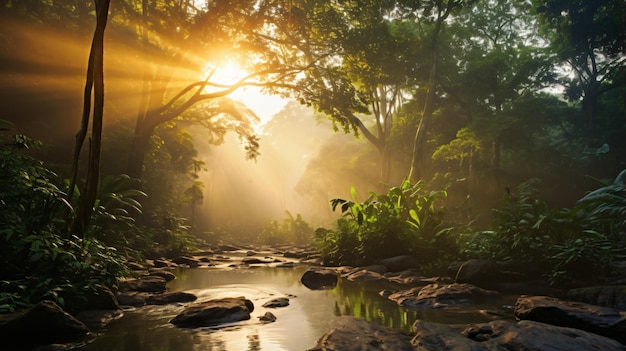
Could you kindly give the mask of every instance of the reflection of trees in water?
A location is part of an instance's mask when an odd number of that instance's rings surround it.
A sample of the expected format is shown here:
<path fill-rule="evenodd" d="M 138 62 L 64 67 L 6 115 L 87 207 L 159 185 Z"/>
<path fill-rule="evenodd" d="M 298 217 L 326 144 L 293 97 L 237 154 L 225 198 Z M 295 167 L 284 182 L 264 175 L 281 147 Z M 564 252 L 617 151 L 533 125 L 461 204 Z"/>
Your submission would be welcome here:
<path fill-rule="evenodd" d="M 385 288 L 380 282 L 352 282 L 340 279 L 334 291 L 337 295 L 338 299 L 335 304 L 334 314 L 338 316 L 345 315 L 353 316 L 387 327 L 405 330 L 410 330 L 413 323 L 418 317 L 418 311 L 406 310 L 395 303 L 379 295 L 377 292 Z"/>
<path fill-rule="evenodd" d="M 256 333 L 247 336 L 248 342 L 248 347 L 247 351 L 260 351 L 261 349 L 260 339 L 258 333 L 255 329 L 254 332 Z"/>
<path fill-rule="evenodd" d="M 194 351 L 229 351 L 226 346 L 226 342 L 224 340 L 222 336 L 217 335 L 212 332 L 208 331 L 201 332 L 195 333 L 194 342 L 190 345 L 192 345 Z"/>

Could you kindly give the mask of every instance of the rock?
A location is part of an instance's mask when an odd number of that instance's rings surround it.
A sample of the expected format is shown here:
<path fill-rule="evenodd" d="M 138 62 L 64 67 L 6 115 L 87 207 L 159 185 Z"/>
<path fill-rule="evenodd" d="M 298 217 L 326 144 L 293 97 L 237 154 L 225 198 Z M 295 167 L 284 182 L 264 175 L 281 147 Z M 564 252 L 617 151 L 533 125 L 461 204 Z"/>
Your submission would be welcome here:
<path fill-rule="evenodd" d="M 162 292 L 166 290 L 166 281 L 163 277 L 150 275 L 135 279 L 124 280 L 119 283 L 119 291 L 129 291 L 152 292 Z"/>
<path fill-rule="evenodd" d="M 148 298 L 154 295 L 153 293 L 142 292 L 132 291 L 127 292 L 117 292 L 116 297 L 120 305 L 125 306 L 141 307 L 146 305 L 146 302 Z"/>
<path fill-rule="evenodd" d="M 521 321 L 517 323 L 503 320 L 492 321 L 488 323 L 470 325 L 460 332 L 458 327 L 419 320 L 412 325 L 416 336 L 411 341 L 416 350 L 427 351 L 505 351 L 581 351 L 592 350 L 615 351 L 625 351 L 625 347 L 614 340 L 591 333 L 575 329 L 549 325 L 532 321 Z"/>
<path fill-rule="evenodd" d="M 618 285 L 614 286 L 597 286 L 580 288 L 569 290 L 566 295 L 567 299 L 586 303 L 596 305 L 613 308 L 623 311 L 626 311 L 626 285 Z"/>
<path fill-rule="evenodd" d="M 287 251 L 282 255 L 287 258 L 299 259 L 303 258 L 307 258 L 309 254 L 309 252 L 303 251 Z"/>
<path fill-rule="evenodd" d="M 69 342 L 85 336 L 90 332 L 89 328 L 83 323 L 65 311 L 54 302 L 50 301 L 42 301 L 25 311 L 14 314 L 7 319 L 0 322 L 0 334 L 2 337 L 2 342 L 21 340 L 27 343 L 38 344 L 47 344 Z"/>
<path fill-rule="evenodd" d="M 383 275 L 386 273 L 387 273 L 387 267 L 383 265 L 379 264 L 374 264 L 376 265 L 371 265 L 363 267 L 360 269 L 364 270 L 377 273 Z"/>
<path fill-rule="evenodd" d="M 277 317 L 273 314 L 270 312 L 266 312 L 264 315 L 259 317 L 259 319 L 261 322 L 268 323 L 275 322 L 277 319 Z"/>
<path fill-rule="evenodd" d="M 605 336 L 616 340 L 622 343 L 626 343 L 626 312 L 621 312 L 615 309 L 577 302 L 565 301 L 550 297 L 544 296 L 523 296 L 517 299 L 514 312 L 516 318 L 524 320 L 530 320 L 550 324 L 557 326 L 574 328 Z"/>
<path fill-rule="evenodd" d="M 149 275 L 154 276 L 162 277 L 163 278 L 168 282 L 174 280 L 176 277 L 172 272 L 161 269 L 152 269 L 150 270 L 149 271 Z"/>
<path fill-rule="evenodd" d="M 516 272 L 505 270 L 501 267 L 513 268 L 523 270 L 518 266 L 522 264 L 513 261 L 497 262 L 491 260 L 481 259 L 472 259 L 462 263 L 459 267 L 455 275 L 455 282 L 460 283 L 467 283 L 490 289 L 501 291 L 506 291 L 513 294 L 531 293 L 534 291 L 546 291 L 546 288 L 536 282 L 529 282 L 528 276 L 524 273 Z M 529 267 L 528 272 L 533 271 Z M 450 265 L 449 269 L 454 267 Z M 526 265 L 532 266 L 530 263 Z"/>
<path fill-rule="evenodd" d="M 165 260 L 161 259 L 157 259 L 153 260 L 153 266 L 156 268 L 163 268 L 172 266 L 173 265 L 169 262 Z"/>
<path fill-rule="evenodd" d="M 379 273 L 371 271 L 365 270 L 357 270 L 357 271 L 346 275 L 345 278 L 351 281 L 366 281 L 379 280 L 383 279 L 383 276 Z"/>
<path fill-rule="evenodd" d="M 230 298 L 225 298 L 206 301 L 189 305 L 179 314 L 169 322 L 179 327 L 192 328 L 221 325 L 219 324 L 230 323 L 250 319 L 250 314 L 254 309 L 253 303 L 249 300 L 242 297 L 234 297 Z"/>
<path fill-rule="evenodd" d="M 335 287 L 337 283 L 338 279 L 336 272 L 330 269 L 314 267 L 312 267 L 304 273 L 301 279 L 302 284 L 308 288 L 313 290 L 326 289 L 331 289 Z"/>
<path fill-rule="evenodd" d="M 483 299 L 499 295 L 497 292 L 483 289 L 470 284 L 460 284 L 455 283 L 451 284 L 430 284 L 420 288 L 419 287 L 394 293 L 388 296 L 389 299 L 396 302 L 401 306 L 412 307 L 443 308 L 441 307 L 458 307 L 470 305 Z"/>
<path fill-rule="evenodd" d="M 460 283 L 467 283 L 480 286 L 499 280 L 503 273 L 499 266 L 493 260 L 479 259 L 471 259 L 461 264 L 455 276 L 455 282 Z"/>
<path fill-rule="evenodd" d="M 120 310 L 121 308 L 116 297 L 108 287 L 100 285 L 97 285 L 94 290 L 86 292 L 85 295 L 80 298 L 71 296 L 65 297 L 65 310 L 70 313 L 74 314 L 86 310 Z"/>
<path fill-rule="evenodd" d="M 180 265 L 186 265 L 190 267 L 196 267 L 200 266 L 200 262 L 198 259 L 188 256 L 180 256 L 173 259 L 172 258 L 172 262 L 173 262 Z"/>
<path fill-rule="evenodd" d="M 380 295 L 388 298 L 388 299 L 397 303 L 398 305 L 403 306 L 412 307 L 421 305 L 417 298 L 421 287 L 416 287 L 411 289 L 394 292 L 391 292 L 387 290 L 383 290 Z M 385 295 L 382 295 L 383 291 Z"/>
<path fill-rule="evenodd" d="M 151 305 L 162 305 L 176 303 L 180 303 L 193 302 L 198 298 L 194 295 L 189 293 L 183 292 L 171 292 L 169 293 L 165 293 L 151 296 L 146 299 L 146 304 Z"/>
<path fill-rule="evenodd" d="M 282 298 L 275 298 L 263 304 L 263 307 L 270 308 L 285 307 L 289 305 L 289 299 L 285 297 L 280 297 Z"/>
<path fill-rule="evenodd" d="M 103 328 L 115 320 L 122 318 L 124 314 L 122 310 L 86 310 L 80 312 L 75 315 L 76 318 L 82 322 L 91 330 L 98 330 Z"/>
<path fill-rule="evenodd" d="M 132 261 L 127 263 L 128 268 L 135 271 L 141 271 L 145 269 L 145 267 L 144 265 L 137 262 L 132 262 Z"/>
<path fill-rule="evenodd" d="M 343 316 L 335 319 L 333 329 L 324 335 L 317 341 L 317 345 L 307 351 L 371 351 L 378 350 L 401 351 L 413 351 L 414 349 L 410 343 L 411 337 L 409 334 L 397 330 L 385 328 L 354 317 Z"/>
<path fill-rule="evenodd" d="M 402 256 L 397 256 L 381 260 L 379 264 L 386 267 L 387 271 L 392 272 L 397 272 L 406 270 L 416 268 L 418 264 L 416 259 L 409 255 L 400 255 Z"/>
<path fill-rule="evenodd" d="M 255 264 L 266 264 L 273 263 L 273 261 L 267 261 L 259 258 L 249 257 L 244 257 L 241 262 L 246 265 Z"/>

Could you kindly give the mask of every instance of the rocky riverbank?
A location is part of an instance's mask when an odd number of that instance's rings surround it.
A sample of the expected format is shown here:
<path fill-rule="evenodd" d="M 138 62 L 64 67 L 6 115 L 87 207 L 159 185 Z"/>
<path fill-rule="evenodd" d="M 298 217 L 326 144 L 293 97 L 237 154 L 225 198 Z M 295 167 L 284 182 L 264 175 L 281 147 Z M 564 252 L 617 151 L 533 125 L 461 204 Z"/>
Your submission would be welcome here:
<path fill-rule="evenodd" d="M 277 297 L 259 307 L 244 296 L 198 300 L 195 295 L 184 291 L 168 292 L 165 285 L 175 277 L 171 270 L 180 267 L 200 267 L 206 269 L 232 267 L 244 269 L 260 266 L 288 268 L 298 265 L 312 266 L 301 276 L 301 283 L 309 289 L 333 289 L 340 279 L 367 284 L 372 281 L 388 281 L 398 288 L 379 291 L 380 298 L 392 301 L 406 309 L 422 310 L 437 309 L 453 310 L 458 309 L 473 310 L 490 317 L 491 322 L 459 325 L 440 324 L 416 320 L 410 332 L 386 328 L 352 317 L 338 317 L 335 326 L 319 339 L 317 345 L 302 345 L 302 350 L 399 350 L 624 350 L 626 322 L 626 286 L 617 278 L 614 285 L 578 288 L 569 290 L 554 289 L 535 279 L 523 264 L 501 263 L 484 260 L 473 260 L 451 264 L 447 275 L 440 277 L 421 277 L 415 259 L 407 256 L 394 257 L 366 267 L 320 267 L 317 255 L 309 249 L 257 250 L 224 246 L 172 258 L 154 257 L 145 263 L 135 265 L 135 277 L 122 281 L 113 291 L 105 288 L 86 301 L 73 301 L 62 308 L 47 300 L 26 311 L 3 316 L 0 322 L 0 335 L 10 350 L 62 350 L 79 349 L 103 327 L 123 316 L 125 310 L 150 305 L 178 304 L 181 312 L 169 322 L 180 328 L 214 327 L 250 319 L 250 313 L 260 307 L 259 323 L 273 323 L 277 317 L 270 311 L 275 308 L 289 308 L 290 296 Z M 483 303 L 504 293 L 518 295 L 517 301 L 507 314 L 483 309 Z"/>

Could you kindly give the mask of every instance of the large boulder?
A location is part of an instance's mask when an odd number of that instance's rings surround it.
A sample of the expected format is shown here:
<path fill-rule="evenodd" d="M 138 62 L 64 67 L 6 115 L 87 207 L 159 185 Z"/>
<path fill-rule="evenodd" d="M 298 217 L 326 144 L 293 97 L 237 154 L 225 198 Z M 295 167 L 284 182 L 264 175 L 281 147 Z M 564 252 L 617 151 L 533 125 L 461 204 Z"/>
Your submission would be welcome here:
<path fill-rule="evenodd" d="M 565 327 L 580 329 L 615 339 L 622 343 L 626 343 L 626 312 L 621 312 L 615 309 L 577 302 L 565 301 L 550 297 L 544 296 L 523 296 L 517 299 L 515 307 L 515 314 L 516 318 L 524 320 L 530 320 Z"/>
<path fill-rule="evenodd" d="M 233 297 L 227 298 L 217 299 L 196 303 L 187 306 L 183 311 L 169 322 L 179 327 L 192 328 L 214 326 L 227 323 L 231 323 L 250 319 L 250 314 L 254 309 L 253 303 L 249 300 L 243 297 Z"/>
<path fill-rule="evenodd" d="M 600 286 L 586 287 L 569 290 L 566 296 L 568 300 L 573 300 L 595 305 L 613 308 L 623 311 L 626 311 L 626 285 L 617 285 L 613 286 Z"/>
<path fill-rule="evenodd" d="M 305 272 L 301 278 L 302 284 L 308 288 L 314 290 L 327 289 L 331 289 L 335 287 L 337 283 L 338 279 L 337 273 L 333 270 L 325 268 L 312 267 Z"/>
<path fill-rule="evenodd" d="M 493 260 L 479 259 L 471 259 L 461 264 L 455 276 L 455 282 L 460 283 L 467 283 L 477 285 L 493 282 L 494 280 L 498 280 L 502 276 L 503 272 L 497 264 Z"/>
<path fill-rule="evenodd" d="M 75 296 L 69 296 L 65 298 L 65 310 L 70 313 L 74 314 L 86 310 L 120 310 L 121 308 L 116 297 L 108 287 L 101 285 L 96 285 L 93 290 L 88 291 L 82 296 L 80 298 Z"/>
<path fill-rule="evenodd" d="M 576 329 L 555 326 L 532 321 L 521 321 L 517 323 L 511 321 L 499 320 L 487 323 L 470 325 L 461 330 L 458 327 L 419 320 L 412 325 L 416 336 L 411 340 L 415 350 L 426 351 L 526 351 L 581 351 L 592 350 L 615 351 L 625 351 L 626 347 L 615 341 L 602 336 Z"/>
<path fill-rule="evenodd" d="M 417 260 L 413 256 L 407 255 L 403 255 L 399 256 L 395 256 L 381 260 L 378 264 L 385 266 L 388 272 L 398 272 L 411 269 L 416 268 L 418 264 Z"/>
<path fill-rule="evenodd" d="M 430 284 L 423 287 L 418 287 L 393 293 L 386 297 L 402 306 L 409 307 L 437 308 L 450 307 L 459 307 L 468 306 L 487 298 L 498 296 L 498 292 L 483 289 L 470 284 L 460 284 L 455 283 L 451 284 Z"/>
<path fill-rule="evenodd" d="M 41 344 L 45 344 L 69 342 L 85 336 L 90 331 L 86 325 L 65 311 L 54 302 L 50 301 L 42 301 L 25 311 L 13 315 L 0 321 L 0 336 L 3 342 L 8 342 L 23 341 L 24 343 Z"/>
<path fill-rule="evenodd" d="M 385 328 L 354 317 L 344 316 L 337 318 L 334 322 L 333 329 L 321 337 L 318 341 L 316 346 L 307 351 L 372 351 L 376 350 L 403 351 L 412 351 L 415 349 L 410 344 L 411 335 L 398 330 Z"/>

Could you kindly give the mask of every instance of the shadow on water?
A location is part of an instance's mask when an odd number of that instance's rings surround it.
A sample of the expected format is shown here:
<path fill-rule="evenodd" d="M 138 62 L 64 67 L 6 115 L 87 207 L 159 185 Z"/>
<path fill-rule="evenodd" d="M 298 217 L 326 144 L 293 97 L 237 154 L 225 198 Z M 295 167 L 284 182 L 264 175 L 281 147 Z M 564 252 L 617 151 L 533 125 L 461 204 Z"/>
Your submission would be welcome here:
<path fill-rule="evenodd" d="M 252 301 L 255 307 L 250 320 L 217 328 L 186 329 L 175 327 L 168 322 L 185 307 L 181 305 L 148 306 L 124 313 L 125 317 L 112 323 L 82 350 L 139 351 L 185 351 L 190 350 L 241 351 L 280 351 L 305 350 L 314 346 L 317 340 L 332 328 L 333 319 L 337 316 L 354 316 L 383 326 L 405 330 L 409 330 L 416 319 L 452 324 L 487 321 L 491 318 L 474 310 L 437 310 L 431 309 L 411 310 L 400 307 L 394 302 L 388 300 L 377 294 L 383 289 L 401 289 L 397 285 L 387 282 L 352 282 L 340 279 L 338 285 L 332 290 L 310 290 L 301 284 L 300 279 L 308 267 L 283 268 L 267 267 L 246 268 L 211 268 L 179 269 L 175 273 L 178 278 L 168 284 L 168 291 L 184 291 L 194 293 L 199 301 L 223 297 L 244 296 Z M 273 297 L 290 297 L 290 306 L 270 309 L 261 306 Z M 262 324 L 258 318 L 270 310 L 277 318 L 275 323 Z M 483 308 L 502 311 L 503 299 L 488 302 Z"/>

